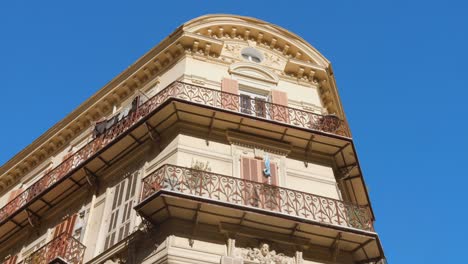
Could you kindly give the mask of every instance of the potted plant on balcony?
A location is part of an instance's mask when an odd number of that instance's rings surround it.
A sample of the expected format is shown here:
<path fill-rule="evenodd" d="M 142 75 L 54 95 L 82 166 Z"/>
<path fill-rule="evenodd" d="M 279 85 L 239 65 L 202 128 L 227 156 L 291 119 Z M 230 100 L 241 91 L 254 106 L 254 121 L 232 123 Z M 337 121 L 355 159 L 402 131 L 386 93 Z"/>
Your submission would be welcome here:
<path fill-rule="evenodd" d="M 205 162 L 203 162 L 196 160 L 192 160 L 191 169 L 191 176 L 188 180 L 188 186 L 191 194 L 202 195 L 203 195 L 203 190 L 206 186 L 207 181 L 209 176 L 207 174 L 211 173 L 211 168 L 209 165 L 209 161 Z"/>

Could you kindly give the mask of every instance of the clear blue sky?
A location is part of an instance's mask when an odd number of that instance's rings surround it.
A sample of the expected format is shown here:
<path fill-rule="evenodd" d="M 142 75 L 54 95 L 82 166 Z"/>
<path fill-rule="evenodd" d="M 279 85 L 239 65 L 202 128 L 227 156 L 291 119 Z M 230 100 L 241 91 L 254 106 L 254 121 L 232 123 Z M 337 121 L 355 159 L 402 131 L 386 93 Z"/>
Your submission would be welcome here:
<path fill-rule="evenodd" d="M 466 196 L 468 181 L 467 165 L 468 137 L 467 111 L 468 67 L 468 7 L 463 2 L 437 1 L 276 1 L 165 1 L 162 5 L 152 1 L 74 1 L 20 1 L 3 1 L 0 5 L 0 85 L 1 97 L 0 164 L 4 163 L 48 129 L 184 22 L 198 16 L 209 13 L 229 13 L 256 17 L 279 25 L 301 36 L 319 50 L 332 62 L 346 113 L 349 120 L 377 219 L 376 227 L 390 263 L 465 263 L 468 209 Z"/>

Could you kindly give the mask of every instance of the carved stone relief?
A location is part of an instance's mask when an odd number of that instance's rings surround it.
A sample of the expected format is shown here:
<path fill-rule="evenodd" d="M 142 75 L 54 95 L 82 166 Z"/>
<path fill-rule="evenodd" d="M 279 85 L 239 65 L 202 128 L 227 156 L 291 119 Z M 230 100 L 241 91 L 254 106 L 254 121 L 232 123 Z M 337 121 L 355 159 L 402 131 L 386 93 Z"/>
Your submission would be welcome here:
<path fill-rule="evenodd" d="M 274 250 L 271 249 L 269 243 L 260 243 L 259 247 L 249 248 L 251 247 L 243 248 L 236 248 L 234 254 L 235 257 L 241 257 L 244 261 L 244 263 L 274 264 L 297 264 L 302 263 L 302 256 L 301 252 L 296 252 L 295 256 L 287 256 L 283 253 L 278 253 Z"/>

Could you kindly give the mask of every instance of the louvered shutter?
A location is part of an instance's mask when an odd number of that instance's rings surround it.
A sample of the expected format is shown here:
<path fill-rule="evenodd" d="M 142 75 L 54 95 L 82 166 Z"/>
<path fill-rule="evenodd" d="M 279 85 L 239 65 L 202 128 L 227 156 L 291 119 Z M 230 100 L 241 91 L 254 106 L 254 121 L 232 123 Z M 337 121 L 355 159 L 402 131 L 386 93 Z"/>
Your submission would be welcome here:
<path fill-rule="evenodd" d="M 11 192 L 7 201 L 5 209 L 7 214 L 11 214 L 12 213 L 20 207 L 24 201 L 25 197 L 26 194 L 27 196 L 27 193 L 23 194 L 23 198 L 14 199 L 16 198 L 23 193 L 24 189 L 20 188 L 19 189 L 11 191 Z"/>
<path fill-rule="evenodd" d="M 66 154 L 64 156 L 62 160 L 63 163 L 64 161 L 64 164 L 60 166 L 60 171 L 59 175 L 63 175 L 69 172 L 69 171 L 72 167 L 73 163 L 73 158 L 70 158 L 74 153 L 70 151 Z"/>
<path fill-rule="evenodd" d="M 273 105 L 272 108 L 272 118 L 277 121 L 289 123 L 289 115 L 287 107 L 288 103 L 288 100 L 287 93 L 277 90 L 272 90 L 271 93 L 271 97 Z"/>
<path fill-rule="evenodd" d="M 246 205 L 258 207 L 259 203 L 260 196 L 261 186 L 255 183 L 262 182 L 262 161 L 257 159 L 242 157 L 241 160 L 241 178 L 254 182 L 253 183 L 247 182 L 244 186 L 244 201 Z"/>
<path fill-rule="evenodd" d="M 54 239 L 58 237 L 63 234 L 67 236 L 72 236 L 73 234 L 74 229 L 76 221 L 77 215 L 78 214 L 74 214 L 70 216 L 69 216 L 58 225 L 56 226 L 54 230 L 53 237 Z"/>
<path fill-rule="evenodd" d="M 276 187 L 278 183 L 278 171 L 276 163 L 270 161 L 270 176 L 266 177 L 263 172 L 265 168 L 265 163 L 263 159 L 262 164 L 262 183 L 269 185 L 264 187 L 262 190 L 262 198 L 264 203 L 264 207 L 274 211 L 278 211 L 280 198 L 279 195 L 279 189 Z"/>
<path fill-rule="evenodd" d="M 245 157 L 242 157 L 241 160 L 241 178 L 247 180 L 251 180 L 250 177 L 250 159 Z"/>
<path fill-rule="evenodd" d="M 239 107 L 239 101 L 238 97 L 239 91 L 238 86 L 238 82 L 239 81 L 228 78 L 223 78 L 221 84 L 221 92 L 222 90 L 221 99 L 221 107 L 225 109 L 236 111 L 238 111 Z"/>
<path fill-rule="evenodd" d="M 4 264 L 16 264 L 17 260 L 17 255 L 15 255 L 7 257 L 3 263 Z"/>
<path fill-rule="evenodd" d="M 19 189 L 11 191 L 11 192 L 7 201 L 7 203 L 8 203 L 14 199 L 21 194 L 24 190 L 25 189 L 20 188 Z"/>
<path fill-rule="evenodd" d="M 136 186 L 138 178 L 138 171 L 135 171 L 117 185 L 114 190 L 114 193 L 110 218 L 109 223 L 107 235 L 105 241 L 104 249 L 106 250 L 129 235 L 130 230 L 131 226 L 131 217 L 133 208 L 135 201 Z"/>
<path fill-rule="evenodd" d="M 278 186 L 278 168 L 276 163 L 272 162 L 270 164 L 270 172 L 271 176 L 270 177 L 271 179 L 270 184 L 276 186 Z"/>
<path fill-rule="evenodd" d="M 263 164 L 262 160 L 244 157 L 242 157 L 241 160 L 241 178 L 251 181 L 259 182 L 263 182 L 263 178 L 262 165 Z"/>
<path fill-rule="evenodd" d="M 54 229 L 53 237 L 51 242 L 51 250 L 47 252 L 45 257 L 48 263 L 57 257 L 61 257 L 65 256 L 70 242 L 71 244 L 70 238 L 73 234 L 76 221 L 77 217 L 77 214 L 73 214 L 65 219 L 60 223 Z"/>

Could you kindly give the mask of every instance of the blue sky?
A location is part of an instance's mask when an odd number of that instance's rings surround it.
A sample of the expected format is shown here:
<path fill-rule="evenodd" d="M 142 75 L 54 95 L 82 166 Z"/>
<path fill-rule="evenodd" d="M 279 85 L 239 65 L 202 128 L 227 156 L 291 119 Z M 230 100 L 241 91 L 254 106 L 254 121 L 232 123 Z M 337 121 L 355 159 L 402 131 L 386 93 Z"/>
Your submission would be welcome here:
<path fill-rule="evenodd" d="M 319 50 L 332 62 L 340 94 L 352 131 L 377 218 L 376 227 L 390 263 L 462 263 L 468 233 L 464 222 L 468 218 L 466 191 L 468 183 L 468 173 L 463 169 L 468 161 L 467 87 L 468 35 L 468 6 L 461 1 L 308 1 L 164 1 L 127 1 L 3 1 L 0 5 L 0 82 L 2 123 L 0 133 L 0 164 L 4 163 L 57 122 L 185 21 L 206 13 L 229 13 L 256 17 L 281 26 L 301 36 Z"/>

